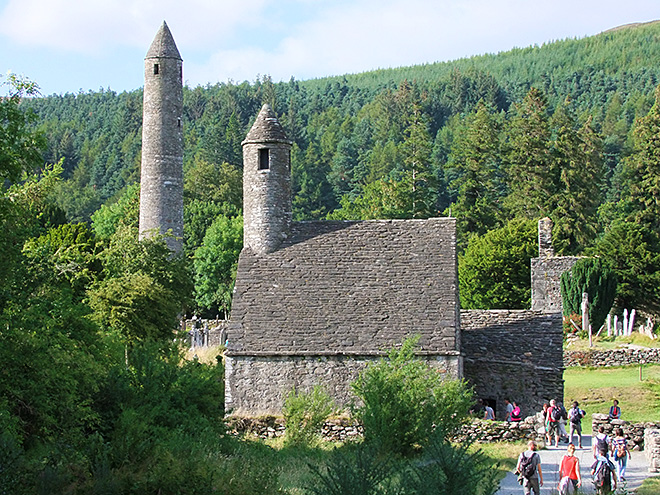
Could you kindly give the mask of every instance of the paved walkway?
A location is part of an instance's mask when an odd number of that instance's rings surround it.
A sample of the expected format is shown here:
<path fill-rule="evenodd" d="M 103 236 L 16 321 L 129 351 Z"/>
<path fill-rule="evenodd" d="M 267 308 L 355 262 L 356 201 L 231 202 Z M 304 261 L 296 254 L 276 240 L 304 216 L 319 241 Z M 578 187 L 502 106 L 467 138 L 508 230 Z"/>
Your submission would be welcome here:
<path fill-rule="evenodd" d="M 541 495 L 557 494 L 557 486 L 559 482 L 558 470 L 562 458 L 566 451 L 566 444 L 561 442 L 559 448 L 552 447 L 538 451 L 541 458 L 541 466 L 545 485 L 541 488 Z M 626 488 L 630 493 L 640 487 L 644 479 L 649 476 L 648 465 L 644 452 L 632 452 L 632 458 L 628 460 L 626 472 Z M 591 448 L 591 436 L 583 435 L 583 449 L 577 449 L 575 455 L 579 458 L 581 469 L 582 482 L 581 493 L 588 494 L 594 494 L 594 488 L 590 471 L 594 460 Z M 520 495 L 524 494 L 522 486 L 518 484 L 517 477 L 513 472 L 509 472 L 502 481 L 499 490 L 495 495 Z"/>

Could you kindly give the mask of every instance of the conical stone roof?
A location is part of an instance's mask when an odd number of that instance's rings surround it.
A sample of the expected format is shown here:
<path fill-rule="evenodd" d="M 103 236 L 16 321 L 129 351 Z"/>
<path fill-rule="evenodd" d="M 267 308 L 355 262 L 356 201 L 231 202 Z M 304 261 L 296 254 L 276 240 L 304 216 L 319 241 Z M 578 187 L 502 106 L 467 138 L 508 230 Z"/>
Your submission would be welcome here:
<path fill-rule="evenodd" d="M 172 58 L 182 60 L 171 32 L 165 21 L 164 21 L 156 35 L 149 49 L 145 58 Z"/>
<path fill-rule="evenodd" d="M 282 126 L 277 118 L 275 113 L 269 104 L 264 104 L 253 125 L 242 144 L 270 142 L 277 142 L 287 144 L 293 144 L 287 137 Z"/>

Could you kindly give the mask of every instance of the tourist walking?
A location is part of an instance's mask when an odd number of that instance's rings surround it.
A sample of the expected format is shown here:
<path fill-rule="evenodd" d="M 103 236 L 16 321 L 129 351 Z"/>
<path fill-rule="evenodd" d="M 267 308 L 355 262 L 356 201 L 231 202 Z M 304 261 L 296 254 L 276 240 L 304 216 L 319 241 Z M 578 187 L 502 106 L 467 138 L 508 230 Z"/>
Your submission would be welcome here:
<path fill-rule="evenodd" d="M 554 399 L 550 400 L 550 405 L 547 411 L 547 417 L 546 422 L 548 426 L 548 437 L 551 444 L 554 436 L 555 443 L 555 447 L 558 447 L 559 443 L 559 422 L 562 415 L 561 410 Z"/>
<path fill-rule="evenodd" d="M 487 403 L 483 400 L 484 406 L 484 419 L 487 420 L 495 420 L 495 416 L 493 408 Z"/>
<path fill-rule="evenodd" d="M 533 492 L 536 495 L 540 495 L 540 489 L 543 485 L 543 476 L 541 466 L 541 460 L 539 454 L 536 452 L 537 446 L 535 441 L 528 441 L 528 450 L 521 453 L 518 459 L 516 471 L 519 475 L 518 480 L 523 487 L 525 495 L 529 495 Z"/>
<path fill-rule="evenodd" d="M 617 477 L 620 481 L 624 481 L 628 458 L 632 458 L 627 446 L 627 440 L 624 435 L 622 428 L 616 428 L 615 431 L 616 436 L 611 440 L 611 446 L 616 467 L 616 473 Z"/>
<path fill-rule="evenodd" d="M 607 450 L 600 447 L 596 456 L 596 460 L 592 466 L 591 475 L 592 473 L 597 495 L 610 495 L 615 490 L 617 485 L 617 477 L 615 471 L 615 467 L 607 456 Z"/>
<path fill-rule="evenodd" d="M 517 405 L 516 401 L 513 401 L 513 409 L 511 415 L 511 421 L 514 422 L 520 422 L 522 419 L 522 415 L 521 408 Z"/>
<path fill-rule="evenodd" d="M 594 458 L 597 458 L 600 452 L 603 451 L 605 457 L 607 457 L 610 449 L 610 445 L 611 441 L 609 437 L 604 431 L 604 427 L 600 426 L 597 434 L 593 439 L 593 444 L 592 449 Z"/>
<path fill-rule="evenodd" d="M 582 449 L 582 430 L 581 419 L 586 415 L 585 411 L 579 408 L 579 404 L 577 401 L 573 401 L 571 409 L 568 411 L 569 427 L 569 443 L 573 443 L 573 434 L 577 435 L 578 439 L 578 448 Z"/>
<path fill-rule="evenodd" d="M 582 483 L 580 472 L 580 465 L 579 460 L 575 455 L 575 444 L 570 443 L 567 448 L 567 452 L 562 458 L 559 471 L 559 475 L 560 481 L 558 487 L 560 495 L 576 494 L 578 487 L 580 487 Z"/>
<path fill-rule="evenodd" d="M 508 399 L 505 399 L 506 409 L 505 421 L 510 422 L 512 421 L 512 415 L 514 406 L 513 405 Z"/>

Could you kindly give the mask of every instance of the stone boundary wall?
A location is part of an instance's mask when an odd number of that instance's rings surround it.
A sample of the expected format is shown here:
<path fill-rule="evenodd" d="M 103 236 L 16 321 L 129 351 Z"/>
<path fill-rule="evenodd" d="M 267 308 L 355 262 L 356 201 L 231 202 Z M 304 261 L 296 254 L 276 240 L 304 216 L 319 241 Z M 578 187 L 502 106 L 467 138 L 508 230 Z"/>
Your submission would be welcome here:
<path fill-rule="evenodd" d="M 597 367 L 606 367 L 632 365 L 638 365 L 644 363 L 660 363 L 660 348 L 643 348 L 639 349 L 623 349 L 601 350 L 573 351 L 564 351 L 564 367 L 586 366 Z"/>
<path fill-rule="evenodd" d="M 476 419 L 465 425 L 455 439 L 460 441 L 469 438 L 473 438 L 479 443 L 524 441 L 532 439 L 543 442 L 543 424 L 540 414 L 529 417 L 518 423 L 511 423 L 500 421 L 488 421 Z M 283 437 L 286 431 L 284 417 L 266 416 L 254 418 L 232 416 L 227 418 L 227 427 L 230 434 L 237 435 L 244 434 L 264 439 Z M 322 429 L 322 438 L 326 441 L 346 441 L 361 437 L 364 431 L 362 426 L 347 418 L 336 418 L 325 422 Z"/>
<path fill-rule="evenodd" d="M 646 428 L 644 436 L 645 453 L 649 466 L 648 470 L 652 473 L 657 473 L 660 469 L 660 429 L 652 428 Z"/>
<path fill-rule="evenodd" d="M 641 423 L 632 423 L 622 420 L 610 420 L 607 414 L 592 414 L 592 435 L 597 435 L 600 426 L 603 426 L 605 433 L 610 436 L 614 436 L 614 429 L 620 426 L 623 430 L 624 434 L 628 441 L 628 448 L 632 451 L 641 451 L 645 450 L 645 438 L 647 430 L 660 429 L 660 423 L 649 422 Z"/>

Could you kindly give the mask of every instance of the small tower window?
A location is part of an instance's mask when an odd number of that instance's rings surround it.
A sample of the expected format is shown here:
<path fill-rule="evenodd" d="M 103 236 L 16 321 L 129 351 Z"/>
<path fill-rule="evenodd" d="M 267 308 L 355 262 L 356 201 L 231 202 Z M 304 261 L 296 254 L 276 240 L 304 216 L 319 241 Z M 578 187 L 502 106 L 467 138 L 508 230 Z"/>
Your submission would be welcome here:
<path fill-rule="evenodd" d="M 267 148 L 263 148 L 259 150 L 259 164 L 258 166 L 259 170 L 267 170 L 270 168 L 269 157 L 269 149 Z"/>
<path fill-rule="evenodd" d="M 153 69 L 154 76 L 159 74 L 159 64 L 154 64 Z"/>

